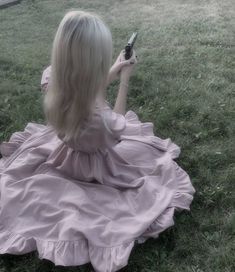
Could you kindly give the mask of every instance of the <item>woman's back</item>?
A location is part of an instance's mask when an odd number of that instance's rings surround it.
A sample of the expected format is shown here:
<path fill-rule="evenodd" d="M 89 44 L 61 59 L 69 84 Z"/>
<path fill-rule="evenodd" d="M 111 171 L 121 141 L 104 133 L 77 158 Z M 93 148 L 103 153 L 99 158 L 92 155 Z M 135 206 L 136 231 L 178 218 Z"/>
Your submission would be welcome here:
<path fill-rule="evenodd" d="M 120 133 L 124 130 L 125 126 L 125 119 L 123 116 L 112 111 L 110 107 L 107 105 L 102 108 L 97 108 L 93 113 L 87 122 L 85 122 L 81 128 L 81 132 L 79 136 L 76 140 L 65 141 L 66 144 L 75 150 L 91 153 L 97 152 L 99 150 L 103 150 L 111 147 L 116 144 L 120 138 Z M 58 136 L 63 142 L 63 135 Z"/>

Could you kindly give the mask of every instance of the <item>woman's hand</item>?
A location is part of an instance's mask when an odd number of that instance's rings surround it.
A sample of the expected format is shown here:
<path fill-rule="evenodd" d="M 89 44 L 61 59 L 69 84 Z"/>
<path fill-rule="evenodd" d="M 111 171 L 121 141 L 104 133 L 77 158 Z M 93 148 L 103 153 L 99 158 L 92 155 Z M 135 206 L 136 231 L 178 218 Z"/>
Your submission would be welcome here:
<path fill-rule="evenodd" d="M 135 66 L 136 66 L 137 62 L 137 57 L 135 52 L 134 49 L 131 57 L 129 60 L 129 64 L 125 65 L 121 70 L 121 74 L 120 79 L 121 83 L 128 84 L 129 80 Z"/>
<path fill-rule="evenodd" d="M 125 55 L 125 51 L 123 50 L 122 50 L 117 58 L 115 62 L 110 69 L 108 77 L 108 85 L 114 81 L 115 80 L 119 78 L 121 71 L 124 67 L 132 65 L 131 64 L 132 61 L 133 63 L 133 59 L 125 60 L 124 53 Z"/>

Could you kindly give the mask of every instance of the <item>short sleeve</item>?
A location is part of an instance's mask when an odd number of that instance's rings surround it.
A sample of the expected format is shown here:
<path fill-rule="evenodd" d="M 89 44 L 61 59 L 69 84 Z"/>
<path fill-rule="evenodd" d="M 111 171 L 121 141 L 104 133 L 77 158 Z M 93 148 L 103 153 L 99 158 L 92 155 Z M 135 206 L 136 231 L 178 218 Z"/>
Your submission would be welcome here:
<path fill-rule="evenodd" d="M 45 86 L 44 85 L 49 83 L 51 72 L 51 66 L 48 67 L 43 71 L 41 81 L 41 87 Z"/>
<path fill-rule="evenodd" d="M 122 133 L 126 127 L 126 120 L 124 116 L 115 112 L 111 109 L 109 108 L 105 113 L 105 125 L 107 130 L 112 133 L 112 134 L 115 138 L 119 138 Z"/>

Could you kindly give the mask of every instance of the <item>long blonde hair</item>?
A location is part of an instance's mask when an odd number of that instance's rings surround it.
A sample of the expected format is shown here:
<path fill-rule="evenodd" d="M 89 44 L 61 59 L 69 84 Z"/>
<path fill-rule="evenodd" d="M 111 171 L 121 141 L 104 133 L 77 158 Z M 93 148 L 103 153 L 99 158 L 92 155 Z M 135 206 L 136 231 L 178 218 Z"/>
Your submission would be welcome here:
<path fill-rule="evenodd" d="M 95 106 L 98 93 L 104 90 L 106 85 L 108 72 L 111 64 L 112 56 L 112 38 L 109 29 L 97 15 L 81 11 L 71 11 L 66 14 L 62 20 L 57 31 L 53 44 L 51 65 L 52 65 L 51 77 L 47 92 L 44 99 L 44 110 L 48 123 L 53 126 L 58 134 L 63 136 L 63 140 L 68 141 L 74 140 L 78 137 L 84 122 L 90 116 Z"/>

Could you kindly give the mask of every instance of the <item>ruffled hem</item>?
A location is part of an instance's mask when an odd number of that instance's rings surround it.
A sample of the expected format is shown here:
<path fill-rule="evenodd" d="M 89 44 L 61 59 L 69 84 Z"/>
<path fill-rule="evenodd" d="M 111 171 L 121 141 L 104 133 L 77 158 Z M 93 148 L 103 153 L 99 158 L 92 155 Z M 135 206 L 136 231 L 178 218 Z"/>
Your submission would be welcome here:
<path fill-rule="evenodd" d="M 31 136 L 39 131 L 43 130 L 45 127 L 46 126 L 35 123 L 28 123 L 24 130 L 25 131 L 21 131 L 13 133 L 10 138 L 8 142 L 2 142 L 0 145 L 0 152 L 2 155 L 4 157 L 2 158 L 11 156 L 26 140 L 30 138 L 30 136 Z"/>
<path fill-rule="evenodd" d="M 35 238 L 26 238 L 19 234 L 15 234 L 9 231 L 0 231 L 0 254 L 10 253 L 11 254 L 20 255 L 28 253 L 36 250 L 40 259 L 46 259 L 52 261 L 55 265 L 70 266 L 79 266 L 91 262 L 96 272 L 111 272 L 116 271 L 127 265 L 130 254 L 135 242 L 133 241 L 127 242 L 117 246 L 111 247 L 101 247 L 90 244 L 84 238 L 77 241 L 48 241 Z"/>
<path fill-rule="evenodd" d="M 166 139 L 162 139 L 154 135 L 153 127 L 153 123 L 149 122 L 142 123 L 139 119 L 135 112 L 131 111 L 128 111 L 125 116 L 126 120 L 126 127 L 121 137 L 121 140 L 132 140 L 139 141 L 144 143 L 144 142 L 156 148 L 165 152 L 168 152 L 171 156 L 172 159 L 178 158 L 180 154 L 181 151 L 179 146 L 172 142 L 170 138 Z"/>
<path fill-rule="evenodd" d="M 56 265 L 69 266 L 79 266 L 91 262 L 96 272 L 112 272 L 117 271 L 127 265 L 130 254 L 135 244 L 139 244 L 143 243 L 150 237 L 156 238 L 165 230 L 174 225 L 174 221 L 173 218 L 175 210 L 179 210 L 183 209 L 190 210 L 189 207 L 193 198 L 192 196 L 195 191 L 189 180 L 188 176 L 175 162 L 178 181 L 178 187 L 170 204 L 150 225 L 141 236 L 121 244 L 109 247 L 105 247 L 95 246 L 85 239 L 81 239 L 76 241 L 47 241 L 32 237 L 27 238 L 19 234 L 15 234 L 6 230 L 0 230 L 0 254 L 8 253 L 18 255 L 28 253 L 36 250 L 40 259 L 47 259 L 51 261 Z"/>

